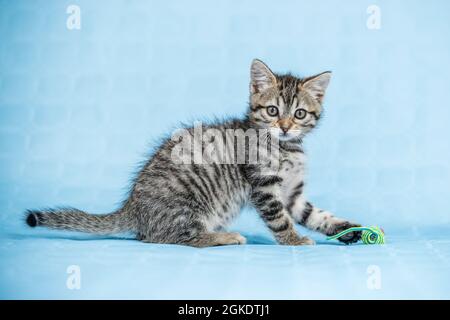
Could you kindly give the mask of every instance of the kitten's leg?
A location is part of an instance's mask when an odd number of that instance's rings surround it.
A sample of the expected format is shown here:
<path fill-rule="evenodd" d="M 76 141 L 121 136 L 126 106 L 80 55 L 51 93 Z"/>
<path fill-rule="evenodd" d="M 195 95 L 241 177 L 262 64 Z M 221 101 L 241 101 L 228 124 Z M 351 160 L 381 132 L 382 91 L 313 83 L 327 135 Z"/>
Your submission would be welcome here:
<path fill-rule="evenodd" d="M 273 188 L 261 189 L 257 189 L 252 193 L 251 200 L 265 222 L 274 235 L 278 243 L 285 245 L 310 245 L 315 244 L 313 240 L 307 237 L 303 237 L 298 234 L 294 228 L 294 224 L 291 217 L 286 210 L 283 205 L 277 191 Z"/>
<path fill-rule="evenodd" d="M 232 232 L 215 232 L 211 233 L 205 232 L 201 232 L 191 238 L 187 239 L 168 241 L 156 241 L 147 237 L 142 237 L 137 239 L 147 243 L 155 243 L 178 244 L 185 245 L 202 248 L 205 247 L 217 246 L 228 245 L 240 245 L 246 243 L 246 238 L 238 233 Z"/>
<path fill-rule="evenodd" d="M 314 206 L 301 195 L 300 195 L 295 198 L 297 199 L 292 199 L 291 204 L 292 204 L 289 210 L 292 216 L 296 222 L 312 230 L 317 231 L 329 236 L 334 235 L 342 231 L 351 227 L 359 227 L 360 225 L 348 221 L 344 219 L 334 217 L 333 214 L 328 211 L 322 210 Z M 340 238 L 338 240 L 347 244 L 357 242 L 361 237 L 361 232 L 351 232 Z"/>
<path fill-rule="evenodd" d="M 233 245 L 238 245 L 245 244 L 246 240 L 243 236 L 238 233 L 232 232 L 216 232 L 212 233 L 202 233 L 198 235 L 194 238 L 179 244 L 183 244 L 195 247 L 208 247 L 212 246 Z"/>

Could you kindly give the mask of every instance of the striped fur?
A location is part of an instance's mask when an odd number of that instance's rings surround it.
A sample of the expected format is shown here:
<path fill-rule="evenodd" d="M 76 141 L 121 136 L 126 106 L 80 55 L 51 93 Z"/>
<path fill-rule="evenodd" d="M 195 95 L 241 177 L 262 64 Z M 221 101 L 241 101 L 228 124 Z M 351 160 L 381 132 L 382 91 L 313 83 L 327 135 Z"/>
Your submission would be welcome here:
<path fill-rule="evenodd" d="M 303 79 L 289 75 L 275 75 L 262 61 L 254 60 L 251 68 L 250 103 L 247 115 L 241 119 L 233 119 L 201 126 L 205 130 L 212 129 L 225 137 L 232 130 L 269 129 L 263 138 L 270 143 L 279 139 L 279 155 L 270 154 L 266 157 L 270 160 L 279 160 L 279 166 L 273 167 L 267 162 L 252 163 L 246 160 L 242 163 L 178 163 L 173 160 L 173 152 L 178 142 L 171 139 L 166 139 L 143 167 L 137 176 L 128 197 L 121 208 L 114 213 L 101 215 L 89 214 L 76 209 L 67 208 L 28 211 L 27 222 L 30 226 L 42 226 L 54 229 L 72 230 L 100 234 L 108 234 L 126 231 L 134 232 L 139 240 L 151 243 L 183 244 L 198 247 L 245 243 L 245 238 L 238 234 L 225 231 L 226 226 L 237 216 L 244 205 L 249 204 L 255 207 L 266 224 L 280 244 L 293 245 L 314 244 L 311 239 L 299 235 L 293 227 L 296 223 L 329 236 L 356 224 L 334 217 L 331 213 L 316 208 L 304 198 L 304 171 L 305 155 L 301 146 L 302 138 L 316 126 L 322 111 L 322 101 L 330 76 L 329 72 Z M 244 145 L 244 153 L 248 154 L 263 147 L 258 143 L 250 143 Z M 361 234 L 354 233 L 342 240 L 347 243 L 357 241 Z M 224 153 L 232 159 L 236 156 L 235 151 L 225 148 Z M 190 136 L 195 137 L 195 129 L 191 127 L 186 129 Z"/>

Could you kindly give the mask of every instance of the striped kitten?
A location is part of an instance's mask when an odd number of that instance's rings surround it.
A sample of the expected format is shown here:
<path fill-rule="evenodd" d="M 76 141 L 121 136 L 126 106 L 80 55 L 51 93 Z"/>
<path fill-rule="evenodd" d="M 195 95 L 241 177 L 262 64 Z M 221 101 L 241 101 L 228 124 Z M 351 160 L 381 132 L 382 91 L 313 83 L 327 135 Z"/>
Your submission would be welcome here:
<path fill-rule="evenodd" d="M 251 66 L 250 105 L 245 117 L 202 126 L 203 131 L 212 130 L 217 134 L 227 137 L 234 132 L 246 132 L 258 130 L 266 143 L 249 143 L 240 151 L 233 148 L 234 142 L 223 150 L 224 155 L 234 160 L 230 162 L 184 163 L 174 160 L 174 150 L 179 147 L 179 139 L 167 139 L 147 162 L 138 175 L 128 197 L 119 210 L 112 213 L 92 215 L 70 207 L 50 210 L 27 210 L 27 225 L 101 234 L 109 234 L 130 231 L 141 241 L 152 243 L 180 244 L 198 247 L 238 244 L 244 244 L 247 240 L 238 233 L 227 232 L 223 229 L 238 214 L 244 205 L 249 204 L 255 208 L 273 234 L 278 243 L 286 245 L 312 245 L 314 241 L 297 233 L 294 227 L 295 223 L 327 235 L 333 235 L 347 228 L 358 225 L 333 216 L 330 212 L 319 209 L 304 198 L 304 170 L 305 156 L 301 146 L 302 139 L 315 126 L 321 115 L 323 97 L 331 76 L 330 71 L 306 78 L 274 74 L 262 61 L 254 60 Z M 236 161 L 239 152 L 243 152 L 245 156 L 256 151 L 264 155 L 268 146 L 276 142 L 278 150 L 260 157 L 270 161 L 249 161 L 246 156 L 243 163 Z M 360 239 L 360 233 L 351 233 L 339 239 L 345 243 L 353 243 Z M 195 128 L 186 128 L 188 138 L 195 140 Z M 205 146 L 206 142 L 202 141 L 200 146 Z M 189 156 L 194 154 L 189 150 Z"/>

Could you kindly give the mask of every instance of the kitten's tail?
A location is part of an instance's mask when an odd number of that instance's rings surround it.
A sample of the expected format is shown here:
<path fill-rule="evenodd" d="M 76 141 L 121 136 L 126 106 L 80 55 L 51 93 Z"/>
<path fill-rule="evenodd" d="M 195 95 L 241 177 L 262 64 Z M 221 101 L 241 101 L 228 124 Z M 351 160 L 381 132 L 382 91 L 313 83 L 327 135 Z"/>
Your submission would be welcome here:
<path fill-rule="evenodd" d="M 37 210 L 27 210 L 26 215 L 26 222 L 30 227 L 43 226 L 52 229 L 66 230 L 84 232 L 104 235 L 130 231 L 135 231 L 135 220 L 123 209 L 117 211 L 109 214 L 91 214 L 72 208 L 57 208 L 59 209 Z"/>

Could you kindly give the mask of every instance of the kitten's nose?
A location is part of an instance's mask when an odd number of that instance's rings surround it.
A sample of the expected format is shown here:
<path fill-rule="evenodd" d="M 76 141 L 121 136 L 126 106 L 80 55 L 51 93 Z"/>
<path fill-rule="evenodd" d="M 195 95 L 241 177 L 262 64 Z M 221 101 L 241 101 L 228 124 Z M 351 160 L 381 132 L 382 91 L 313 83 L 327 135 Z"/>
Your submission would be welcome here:
<path fill-rule="evenodd" d="M 281 126 L 280 128 L 283 132 L 285 134 L 288 132 L 289 128 L 290 127 L 285 126 Z"/>
<path fill-rule="evenodd" d="M 279 125 L 280 129 L 284 132 L 282 133 L 287 133 L 287 132 L 290 128 L 291 127 L 290 123 L 282 121 L 280 121 Z"/>
<path fill-rule="evenodd" d="M 283 131 L 284 134 L 286 134 L 291 127 L 292 125 L 291 121 L 288 120 L 290 119 L 280 119 L 278 123 L 279 128 Z"/>

